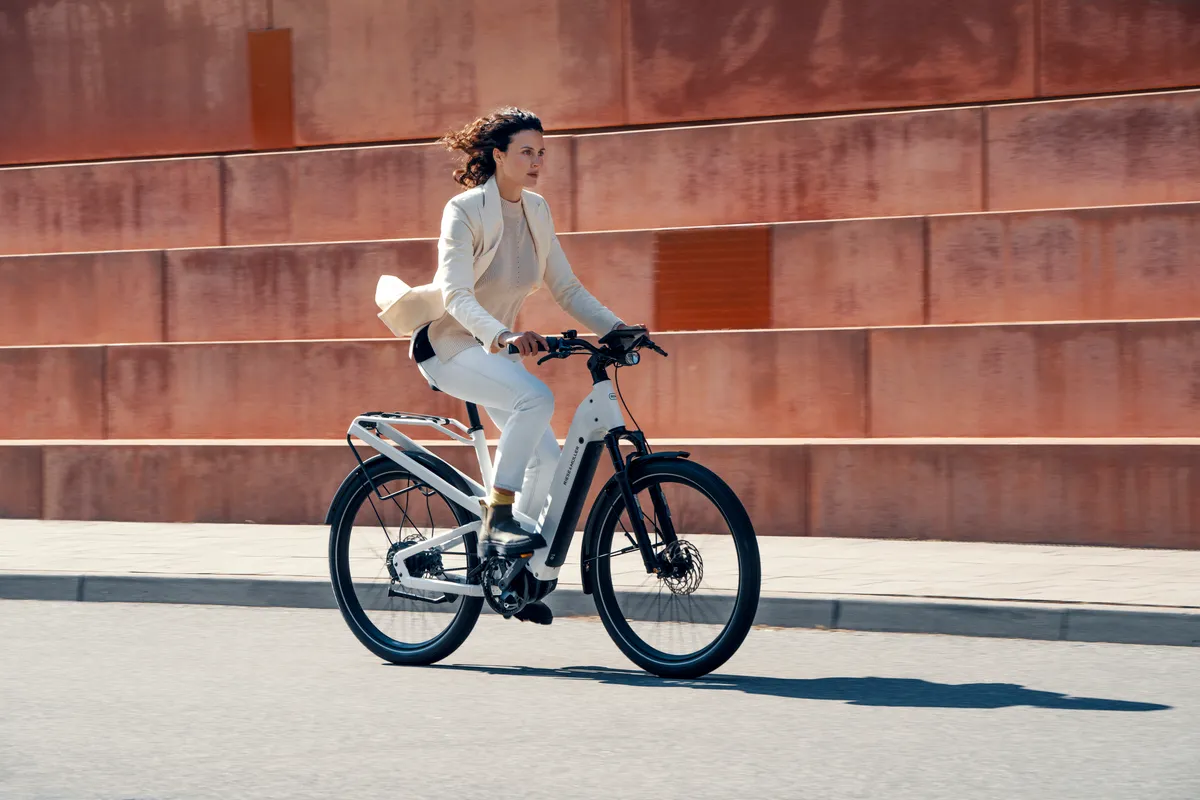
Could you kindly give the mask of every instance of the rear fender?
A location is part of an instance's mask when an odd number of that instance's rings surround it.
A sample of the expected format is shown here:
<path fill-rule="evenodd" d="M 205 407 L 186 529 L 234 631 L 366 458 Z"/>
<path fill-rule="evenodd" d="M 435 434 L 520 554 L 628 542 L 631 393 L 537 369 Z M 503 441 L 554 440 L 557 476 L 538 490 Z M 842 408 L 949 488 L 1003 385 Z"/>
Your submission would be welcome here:
<path fill-rule="evenodd" d="M 366 460 L 362 466 L 356 466 L 342 481 L 331 502 L 324 519 L 324 525 L 332 525 L 335 518 L 335 512 L 342 507 L 350 495 L 365 477 L 364 469 L 370 472 L 378 468 L 376 465 L 381 461 L 391 461 L 381 454 Z"/>
<path fill-rule="evenodd" d="M 367 475 L 374 475 L 387 466 L 399 466 L 387 456 L 379 454 L 366 460 L 362 466 L 356 466 L 344 479 L 335 494 L 326 513 L 324 524 L 333 525 L 337 518 L 339 510 L 360 485 Z M 420 463 L 461 491 L 470 495 L 470 488 L 457 472 L 447 464 L 436 457 L 422 451 L 406 451 L 405 455 Z"/>

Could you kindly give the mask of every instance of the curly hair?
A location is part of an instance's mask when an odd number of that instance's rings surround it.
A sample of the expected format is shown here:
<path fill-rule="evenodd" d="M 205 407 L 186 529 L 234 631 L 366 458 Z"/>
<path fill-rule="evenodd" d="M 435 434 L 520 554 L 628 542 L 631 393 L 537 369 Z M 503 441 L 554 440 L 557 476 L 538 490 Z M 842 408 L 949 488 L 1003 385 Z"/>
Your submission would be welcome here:
<path fill-rule="evenodd" d="M 497 168 L 493 152 L 495 148 L 506 151 L 514 135 L 525 130 L 543 131 L 542 123 L 536 115 L 524 109 L 508 107 L 497 110 L 472 122 L 460 130 L 449 133 L 439 141 L 452 151 L 459 151 L 465 154 L 465 164 L 454 171 L 454 179 L 465 188 L 472 188 L 482 185 L 495 174 Z"/>

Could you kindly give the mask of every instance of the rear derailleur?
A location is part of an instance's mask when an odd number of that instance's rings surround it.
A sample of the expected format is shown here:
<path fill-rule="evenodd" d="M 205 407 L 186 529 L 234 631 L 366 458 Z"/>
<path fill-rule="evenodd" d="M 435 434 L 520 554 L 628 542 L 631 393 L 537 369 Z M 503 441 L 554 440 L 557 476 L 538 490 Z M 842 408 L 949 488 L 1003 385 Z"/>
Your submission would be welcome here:
<path fill-rule="evenodd" d="M 412 537 L 395 543 L 390 547 L 386 557 L 386 566 L 392 582 L 387 596 L 432 604 L 450 603 L 458 599 L 456 594 L 419 593 L 404 589 L 400 583 L 401 577 L 397 564 L 400 552 L 423 540 L 419 537 Z M 408 575 L 415 578 L 428 578 L 445 581 L 446 577 L 440 549 L 435 547 L 421 551 L 402 560 Z"/>

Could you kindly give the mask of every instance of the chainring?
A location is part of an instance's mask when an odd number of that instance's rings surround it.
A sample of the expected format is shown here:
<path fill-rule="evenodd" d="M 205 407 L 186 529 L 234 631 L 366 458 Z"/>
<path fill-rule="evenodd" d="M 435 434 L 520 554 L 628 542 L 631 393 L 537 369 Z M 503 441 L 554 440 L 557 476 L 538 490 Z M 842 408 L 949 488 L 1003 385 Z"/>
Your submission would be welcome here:
<path fill-rule="evenodd" d="M 500 557 L 491 557 L 485 561 L 479 578 L 485 600 L 491 608 L 506 619 L 520 612 L 528 603 L 533 601 L 538 590 L 538 583 L 527 569 L 522 569 L 507 587 L 500 586 L 502 579 L 512 565 L 512 560 Z"/>

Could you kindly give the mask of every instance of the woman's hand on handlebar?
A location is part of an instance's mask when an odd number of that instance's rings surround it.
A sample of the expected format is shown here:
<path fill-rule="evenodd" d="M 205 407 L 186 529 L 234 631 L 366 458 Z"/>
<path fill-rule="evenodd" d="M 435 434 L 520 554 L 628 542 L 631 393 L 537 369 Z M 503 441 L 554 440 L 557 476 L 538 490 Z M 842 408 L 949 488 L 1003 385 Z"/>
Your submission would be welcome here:
<path fill-rule="evenodd" d="M 535 354 L 540 350 L 548 352 L 549 348 L 546 338 L 534 331 L 514 332 L 506 331 L 498 337 L 498 343 L 503 347 L 508 347 L 511 353 L 514 349 L 524 358 Z"/>

